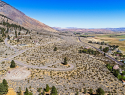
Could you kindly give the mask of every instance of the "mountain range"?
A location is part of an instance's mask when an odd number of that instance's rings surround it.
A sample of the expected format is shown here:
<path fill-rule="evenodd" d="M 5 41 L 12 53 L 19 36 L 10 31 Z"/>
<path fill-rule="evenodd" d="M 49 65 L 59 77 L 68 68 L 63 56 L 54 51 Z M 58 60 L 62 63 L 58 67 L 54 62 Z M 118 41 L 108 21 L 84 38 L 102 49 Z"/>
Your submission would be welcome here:
<path fill-rule="evenodd" d="M 88 28 L 90 29 L 83 28 L 69 27 L 64 28 L 58 27 L 52 27 L 58 31 L 63 31 L 61 32 L 65 31 L 76 32 L 81 32 L 85 33 L 89 32 L 100 33 L 107 33 L 120 32 L 125 32 L 125 28 L 124 27 L 122 28 L 102 28 L 98 29 L 94 28 Z"/>

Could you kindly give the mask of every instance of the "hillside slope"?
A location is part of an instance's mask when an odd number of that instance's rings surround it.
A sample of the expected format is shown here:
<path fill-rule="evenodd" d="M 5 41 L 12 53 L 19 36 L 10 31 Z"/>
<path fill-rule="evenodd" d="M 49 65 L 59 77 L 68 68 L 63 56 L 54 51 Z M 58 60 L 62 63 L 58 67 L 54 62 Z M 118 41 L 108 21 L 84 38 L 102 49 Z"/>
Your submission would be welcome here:
<path fill-rule="evenodd" d="M 2 1 L 0 1 L 0 14 L 2 14 L 6 16 L 16 22 L 19 23 L 19 24 L 24 26 L 29 29 L 42 30 L 43 30 L 54 32 L 58 32 L 56 30 L 46 25 L 45 24 L 38 21 L 25 15 L 25 14 L 20 11 L 16 9 L 10 5 Z"/>

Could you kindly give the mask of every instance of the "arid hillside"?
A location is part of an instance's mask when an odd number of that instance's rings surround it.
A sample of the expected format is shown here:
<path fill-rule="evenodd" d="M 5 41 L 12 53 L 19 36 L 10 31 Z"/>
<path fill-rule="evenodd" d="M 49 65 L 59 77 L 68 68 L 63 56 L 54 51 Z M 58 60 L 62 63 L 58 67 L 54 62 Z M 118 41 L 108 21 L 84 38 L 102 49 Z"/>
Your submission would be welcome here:
<path fill-rule="evenodd" d="M 44 30 L 54 32 L 58 32 L 56 30 L 48 26 L 43 23 L 36 20 L 27 16 L 23 13 L 10 5 L 2 1 L 0 1 L 0 14 L 2 14 L 13 20 L 13 21 L 18 23 L 19 24 L 24 26 L 29 29 L 31 29 Z"/>

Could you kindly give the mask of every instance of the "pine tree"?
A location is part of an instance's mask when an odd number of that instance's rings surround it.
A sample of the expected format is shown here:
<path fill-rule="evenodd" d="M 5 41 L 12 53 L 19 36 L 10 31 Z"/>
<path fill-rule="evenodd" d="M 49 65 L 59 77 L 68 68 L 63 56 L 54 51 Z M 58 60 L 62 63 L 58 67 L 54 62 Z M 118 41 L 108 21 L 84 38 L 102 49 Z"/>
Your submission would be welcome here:
<path fill-rule="evenodd" d="M 43 88 L 38 88 L 38 92 L 41 92 L 41 89 Z"/>
<path fill-rule="evenodd" d="M 96 91 L 97 95 L 104 95 L 105 93 L 103 89 L 102 88 L 98 88 Z"/>
<path fill-rule="evenodd" d="M 106 55 L 104 52 L 104 57 Z"/>
<path fill-rule="evenodd" d="M 32 91 L 31 93 L 30 91 L 28 95 L 33 95 Z"/>
<path fill-rule="evenodd" d="M 7 92 L 6 93 L 6 88 L 5 88 L 3 83 L 0 83 L 0 95 L 6 94 Z"/>
<path fill-rule="evenodd" d="M 94 92 L 93 91 L 91 88 L 89 91 L 90 95 Z"/>
<path fill-rule="evenodd" d="M 16 64 L 15 66 L 15 63 L 13 59 L 11 62 L 10 68 L 15 68 Z"/>
<path fill-rule="evenodd" d="M 17 42 L 19 42 L 19 39 L 17 39 Z"/>
<path fill-rule="evenodd" d="M 54 51 L 57 51 L 57 47 L 56 48 L 55 46 Z"/>
<path fill-rule="evenodd" d="M 3 83 L 5 87 L 8 87 L 8 84 L 6 80 L 4 78 L 3 80 L 2 84 Z"/>
<path fill-rule="evenodd" d="M 67 65 L 67 58 L 65 56 L 64 61 L 64 65 Z"/>
<path fill-rule="evenodd" d="M 3 78 L 3 82 L 2 82 L 5 88 L 5 91 L 8 92 L 8 84 L 6 80 L 4 79 Z"/>
<path fill-rule="evenodd" d="M 10 41 L 10 36 L 8 34 L 8 38 Z"/>
<path fill-rule="evenodd" d="M 51 95 L 58 95 L 57 92 L 57 88 L 56 90 L 55 86 L 53 86 L 51 91 Z"/>
<path fill-rule="evenodd" d="M 79 92 L 77 91 L 76 95 L 79 95 Z"/>
<path fill-rule="evenodd" d="M 29 92 L 27 88 L 26 87 L 25 95 L 29 95 Z"/>
<path fill-rule="evenodd" d="M 17 31 L 15 31 L 15 36 L 17 39 Z"/>
<path fill-rule="evenodd" d="M 21 87 L 19 87 L 19 90 L 18 95 L 22 95 L 21 91 Z"/>
<path fill-rule="evenodd" d="M 84 94 L 88 93 L 87 92 L 86 87 L 84 90 Z"/>
<path fill-rule="evenodd" d="M 17 34 L 20 35 L 20 32 Z"/>
<path fill-rule="evenodd" d="M 45 92 L 44 89 L 42 94 L 45 95 Z"/>
<path fill-rule="evenodd" d="M 47 83 L 46 86 L 46 92 L 49 92 L 49 87 Z"/>

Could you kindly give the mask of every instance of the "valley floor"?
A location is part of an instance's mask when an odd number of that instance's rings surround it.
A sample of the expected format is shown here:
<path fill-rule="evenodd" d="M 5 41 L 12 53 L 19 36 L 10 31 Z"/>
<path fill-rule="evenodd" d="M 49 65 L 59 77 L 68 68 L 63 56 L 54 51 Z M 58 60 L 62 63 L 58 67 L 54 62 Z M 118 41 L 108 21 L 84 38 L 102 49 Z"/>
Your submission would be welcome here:
<path fill-rule="evenodd" d="M 4 60 L 4 61 L 0 66 L 0 73 L 1 77 L 0 82 L 3 78 L 7 79 L 8 84 L 10 88 L 13 88 L 17 92 L 20 86 L 23 91 L 25 91 L 26 87 L 31 91 L 33 92 L 33 95 L 38 95 L 37 88 L 42 88 L 43 90 L 46 86 L 47 83 L 50 87 L 54 86 L 57 88 L 58 94 L 63 95 L 74 95 L 77 91 L 79 92 L 83 92 L 84 90 L 83 91 L 84 88 L 89 89 L 91 88 L 95 92 L 97 88 L 101 87 L 106 93 L 111 92 L 109 93 L 113 93 L 113 95 L 124 95 L 125 91 L 125 88 L 121 81 L 120 81 L 107 69 L 105 65 L 108 63 L 110 63 L 114 64 L 114 62 L 100 54 L 101 55 L 90 55 L 78 52 L 80 48 L 88 47 L 88 46 L 78 41 L 78 38 L 73 36 L 58 36 L 60 37 L 54 36 L 50 37 L 49 35 L 44 36 L 40 35 L 33 35 L 31 40 L 29 37 L 25 37 L 17 43 L 16 41 L 12 40 L 8 41 L 8 43 L 12 46 L 19 44 L 18 45 L 18 46 L 13 47 L 21 51 L 22 51 L 20 55 L 17 51 L 13 51 L 13 49 L 7 47 L 4 43 L 0 43 L 0 45 L 2 49 L 2 44 L 7 48 L 4 49 L 8 50 L 8 54 L 6 55 L 13 55 L 17 53 L 19 54 L 8 59 Z M 23 68 L 31 73 L 29 75 L 27 78 L 20 80 L 16 80 L 10 79 L 7 77 L 5 77 L 11 69 L 9 68 L 10 64 L 10 60 L 14 59 L 18 66 L 18 68 L 22 68 L 24 65 L 22 64 L 25 64 L 26 68 Z M 67 57 L 69 65 L 64 66 L 62 63 L 64 59 L 64 57 Z M 1 55 L 1 59 L 8 57 L 8 56 L 4 57 L 6 52 L 7 51 L 3 50 L 3 54 Z M 25 44 L 29 46 L 19 46 L 21 44 Z M 54 47 L 57 47 L 57 51 L 53 51 Z M 40 68 L 34 68 L 34 66 L 38 67 Z M 20 60 L 21 64 L 19 64 L 18 60 L 19 62 Z"/>

